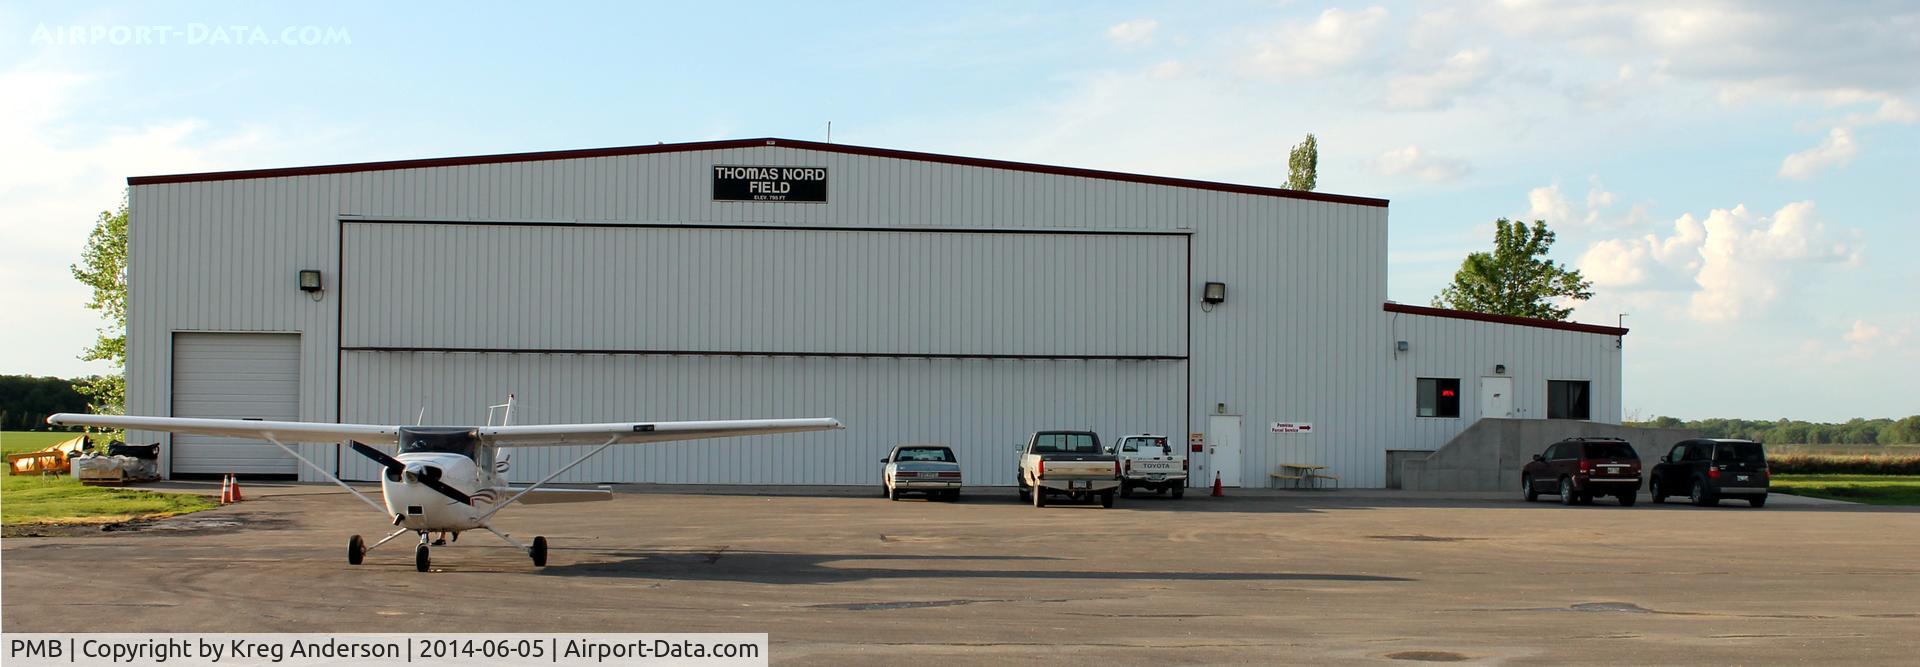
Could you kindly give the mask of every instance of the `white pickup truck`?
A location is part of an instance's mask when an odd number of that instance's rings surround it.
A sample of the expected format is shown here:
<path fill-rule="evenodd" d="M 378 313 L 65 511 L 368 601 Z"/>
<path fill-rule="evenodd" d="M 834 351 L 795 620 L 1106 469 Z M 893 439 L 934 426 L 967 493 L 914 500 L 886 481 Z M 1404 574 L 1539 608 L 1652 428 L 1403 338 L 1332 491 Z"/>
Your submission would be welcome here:
<path fill-rule="evenodd" d="M 1172 450 L 1166 436 L 1149 434 L 1122 437 L 1116 452 L 1122 467 L 1120 494 L 1124 497 L 1131 497 L 1133 489 L 1150 489 L 1157 493 L 1171 492 L 1173 498 L 1183 498 L 1188 476 L 1187 458 Z"/>
<path fill-rule="evenodd" d="M 1016 474 L 1021 500 L 1030 500 L 1035 507 L 1045 507 L 1049 494 L 1064 494 L 1075 500 L 1098 499 L 1102 507 L 1111 508 L 1120 483 L 1120 464 L 1117 458 L 1102 448 L 1098 435 L 1087 431 L 1041 431 L 1032 434 L 1024 447 L 1015 449 L 1021 456 Z"/>

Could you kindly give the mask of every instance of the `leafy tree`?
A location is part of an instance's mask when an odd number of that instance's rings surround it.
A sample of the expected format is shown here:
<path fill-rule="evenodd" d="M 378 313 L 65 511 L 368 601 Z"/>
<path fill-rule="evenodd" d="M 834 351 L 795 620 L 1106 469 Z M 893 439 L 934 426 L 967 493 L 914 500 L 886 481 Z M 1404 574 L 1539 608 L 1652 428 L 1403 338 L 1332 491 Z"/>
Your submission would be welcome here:
<path fill-rule="evenodd" d="M 45 423 L 46 416 L 58 412 L 78 412 L 86 409 L 88 399 L 74 388 L 74 382 L 60 378 L 19 375 L 0 375 L 0 431 L 33 431 L 56 430 Z"/>
<path fill-rule="evenodd" d="M 1554 305 L 1550 299 L 1561 298 L 1583 301 L 1592 297 L 1591 284 L 1579 272 L 1546 258 L 1556 237 L 1543 220 L 1535 220 L 1531 227 L 1521 222 L 1501 218 L 1496 221 L 1495 246 L 1492 252 L 1472 252 L 1463 262 L 1452 283 L 1431 301 L 1433 306 L 1493 314 L 1556 320 L 1566 320 L 1574 309 Z"/>
<path fill-rule="evenodd" d="M 1289 170 L 1288 189 L 1303 191 L 1313 191 L 1317 184 L 1317 138 L 1309 132 L 1303 142 L 1292 147 L 1289 154 Z"/>
<path fill-rule="evenodd" d="M 104 360 L 111 363 L 116 372 L 108 375 L 94 376 L 76 381 L 75 388 L 90 398 L 88 409 L 95 412 L 117 414 L 125 411 L 126 308 L 127 288 L 126 278 L 128 205 L 124 198 L 116 211 L 103 211 L 98 218 L 79 263 L 69 267 L 73 277 L 91 288 L 92 296 L 86 307 L 100 311 L 108 323 L 98 331 L 96 341 L 79 357 L 86 361 Z"/>
<path fill-rule="evenodd" d="M 1699 431 L 1703 437 L 1751 439 L 1774 444 L 1844 444 L 1857 445 L 1920 444 L 1920 414 L 1897 420 L 1882 418 L 1855 418 L 1843 423 L 1820 423 L 1783 419 L 1773 420 L 1711 419 L 1684 421 L 1669 417 L 1657 416 L 1650 421 L 1628 424 L 1633 426 L 1676 427 Z"/>

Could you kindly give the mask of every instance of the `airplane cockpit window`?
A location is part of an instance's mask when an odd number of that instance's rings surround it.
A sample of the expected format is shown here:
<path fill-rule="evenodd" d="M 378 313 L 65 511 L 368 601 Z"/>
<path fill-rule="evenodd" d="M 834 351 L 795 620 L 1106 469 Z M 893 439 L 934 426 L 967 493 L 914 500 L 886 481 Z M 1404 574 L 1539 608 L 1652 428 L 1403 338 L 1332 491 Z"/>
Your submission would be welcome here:
<path fill-rule="evenodd" d="M 457 428 L 402 428 L 399 433 L 400 439 L 399 454 L 431 452 L 459 454 L 471 458 L 475 456 L 478 439 L 473 429 Z"/>

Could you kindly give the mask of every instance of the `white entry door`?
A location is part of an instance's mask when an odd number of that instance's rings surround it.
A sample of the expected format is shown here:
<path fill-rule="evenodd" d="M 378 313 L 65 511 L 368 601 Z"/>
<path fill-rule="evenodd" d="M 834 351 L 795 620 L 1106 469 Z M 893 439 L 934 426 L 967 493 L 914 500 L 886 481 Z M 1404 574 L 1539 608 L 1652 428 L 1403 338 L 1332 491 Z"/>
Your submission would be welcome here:
<path fill-rule="evenodd" d="M 1481 377 L 1479 389 L 1481 418 L 1510 418 L 1514 416 L 1513 379 L 1509 377 Z"/>
<path fill-rule="evenodd" d="M 1224 487 L 1241 487 L 1241 474 L 1242 452 L 1241 448 L 1242 426 L 1242 417 L 1237 415 L 1215 415 L 1209 417 L 1207 435 L 1208 463 Z M 1203 485 L 1211 486 L 1213 480 L 1211 476 L 1201 481 Z"/>

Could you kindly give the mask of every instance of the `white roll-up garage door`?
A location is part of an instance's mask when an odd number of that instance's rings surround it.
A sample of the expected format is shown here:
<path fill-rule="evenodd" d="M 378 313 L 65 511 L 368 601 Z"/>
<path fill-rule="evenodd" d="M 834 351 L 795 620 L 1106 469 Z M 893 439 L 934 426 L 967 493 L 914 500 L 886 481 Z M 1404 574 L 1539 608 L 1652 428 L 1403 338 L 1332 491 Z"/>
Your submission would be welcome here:
<path fill-rule="evenodd" d="M 300 336 L 294 334 L 227 333 L 178 333 L 173 336 L 172 416 L 181 417 L 298 420 Z M 296 474 L 296 462 L 271 444 L 255 440 L 180 434 L 172 436 L 171 473 L 176 474 Z"/>

